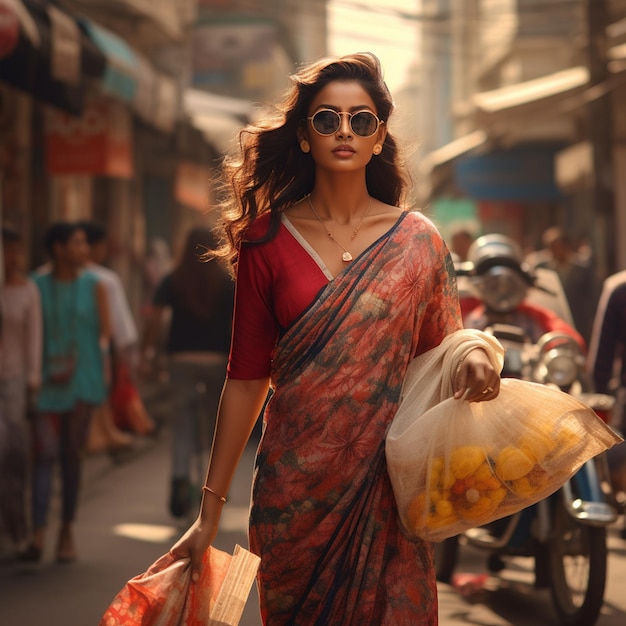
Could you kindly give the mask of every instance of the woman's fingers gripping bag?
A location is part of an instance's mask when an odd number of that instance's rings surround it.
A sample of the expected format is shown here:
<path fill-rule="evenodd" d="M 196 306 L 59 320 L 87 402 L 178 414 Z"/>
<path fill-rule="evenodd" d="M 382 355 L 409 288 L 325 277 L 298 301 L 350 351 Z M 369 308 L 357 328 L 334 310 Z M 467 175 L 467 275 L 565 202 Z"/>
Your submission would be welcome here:
<path fill-rule="evenodd" d="M 487 402 L 470 402 L 449 397 L 425 410 L 415 387 L 407 391 L 388 434 L 386 445 L 388 469 L 402 523 L 409 533 L 429 541 L 439 541 L 468 529 L 514 513 L 552 494 L 586 461 L 619 442 L 620 438 L 587 406 L 561 391 L 534 383 L 512 379 L 502 379 L 499 397 Z"/>

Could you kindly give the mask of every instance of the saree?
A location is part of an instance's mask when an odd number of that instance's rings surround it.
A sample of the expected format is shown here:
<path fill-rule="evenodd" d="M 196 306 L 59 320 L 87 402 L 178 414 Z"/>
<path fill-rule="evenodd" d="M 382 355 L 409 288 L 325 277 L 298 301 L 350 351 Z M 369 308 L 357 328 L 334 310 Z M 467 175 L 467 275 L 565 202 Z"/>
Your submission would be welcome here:
<path fill-rule="evenodd" d="M 437 594 L 432 551 L 429 544 L 406 536 L 401 528 L 385 462 L 385 435 L 398 406 L 405 371 L 411 358 L 439 344 L 443 338 L 461 326 L 457 289 L 450 257 L 441 237 L 428 219 L 417 213 L 405 213 L 392 228 L 323 288 L 309 308 L 281 335 L 273 354 L 271 381 L 274 393 L 263 416 L 263 431 L 255 466 L 249 531 L 251 550 L 261 556 L 258 582 L 263 622 L 270 625 L 387 625 L 408 624 L 433 625 L 437 623 Z"/>

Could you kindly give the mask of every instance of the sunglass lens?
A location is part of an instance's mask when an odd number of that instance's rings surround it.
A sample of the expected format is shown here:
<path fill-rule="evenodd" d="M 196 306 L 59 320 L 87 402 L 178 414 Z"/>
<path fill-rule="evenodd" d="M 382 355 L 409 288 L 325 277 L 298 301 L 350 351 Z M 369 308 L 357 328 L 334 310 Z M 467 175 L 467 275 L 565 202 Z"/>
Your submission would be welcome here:
<path fill-rule="evenodd" d="M 354 133 L 363 137 L 369 137 L 376 131 L 377 125 L 377 119 L 371 112 L 365 111 L 361 111 L 352 116 L 351 121 L 351 126 Z"/>
<path fill-rule="evenodd" d="M 324 111 L 320 111 L 313 116 L 312 120 L 313 126 L 317 132 L 323 135 L 329 135 L 335 133 L 338 129 L 340 125 L 340 118 L 338 114 L 333 111 L 326 110 Z"/>

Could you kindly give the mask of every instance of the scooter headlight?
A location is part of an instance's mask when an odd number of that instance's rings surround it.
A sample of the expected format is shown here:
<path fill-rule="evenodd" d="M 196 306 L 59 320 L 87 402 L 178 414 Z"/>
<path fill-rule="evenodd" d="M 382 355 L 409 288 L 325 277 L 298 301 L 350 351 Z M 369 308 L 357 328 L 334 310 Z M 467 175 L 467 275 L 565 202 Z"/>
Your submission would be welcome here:
<path fill-rule="evenodd" d="M 577 342 L 571 336 L 561 333 L 549 333 L 541 337 L 537 345 L 539 350 L 538 369 L 539 378 L 546 383 L 551 383 L 561 388 L 570 386 L 578 379 L 581 369 L 584 365 L 584 357 Z"/>
<path fill-rule="evenodd" d="M 557 349 L 550 351 L 545 357 L 546 376 L 547 380 L 546 382 L 550 382 L 560 387 L 566 387 L 572 384 L 578 378 L 578 364 L 571 358 L 571 354 L 562 352 Z"/>
<path fill-rule="evenodd" d="M 476 281 L 476 285 L 486 306 L 493 311 L 501 313 L 509 312 L 515 309 L 524 299 L 527 293 L 528 285 L 518 271 L 506 266 L 494 266 L 483 273 Z"/>

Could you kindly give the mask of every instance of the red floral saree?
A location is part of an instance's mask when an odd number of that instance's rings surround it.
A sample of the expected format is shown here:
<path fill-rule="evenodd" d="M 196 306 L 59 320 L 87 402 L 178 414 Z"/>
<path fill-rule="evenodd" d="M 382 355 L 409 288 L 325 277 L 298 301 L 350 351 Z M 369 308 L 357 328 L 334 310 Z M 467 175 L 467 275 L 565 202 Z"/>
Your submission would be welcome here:
<path fill-rule="evenodd" d="M 272 385 L 275 391 L 264 416 L 264 430 L 257 457 L 250 522 L 250 549 L 262 558 L 258 577 L 263 621 L 270 625 L 433 625 L 437 623 L 437 595 L 431 547 L 422 541 L 409 539 L 402 533 L 385 463 L 384 438 L 398 405 L 405 370 L 412 357 L 438 345 L 447 334 L 461 327 L 456 283 L 447 249 L 433 225 L 419 213 L 405 213 L 392 228 L 323 289 L 313 303 L 281 336 L 273 356 Z"/>

